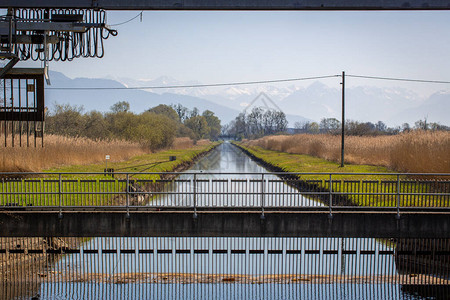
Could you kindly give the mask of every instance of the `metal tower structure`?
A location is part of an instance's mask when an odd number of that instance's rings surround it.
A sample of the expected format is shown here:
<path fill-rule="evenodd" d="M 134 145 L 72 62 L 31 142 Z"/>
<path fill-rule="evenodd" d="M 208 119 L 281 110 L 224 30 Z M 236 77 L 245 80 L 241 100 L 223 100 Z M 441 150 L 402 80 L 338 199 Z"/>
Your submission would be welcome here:
<path fill-rule="evenodd" d="M 38 145 L 37 139 L 41 138 L 39 144 L 43 145 L 44 131 L 44 78 L 50 85 L 50 79 L 48 75 L 48 63 L 53 60 L 62 61 L 69 61 L 82 57 L 94 57 L 101 58 L 104 54 L 103 41 L 113 34 L 114 37 L 118 33 L 106 26 L 106 12 L 100 9 L 82 8 L 19 8 L 7 6 L 7 14 L 0 17 L 0 59 L 7 62 L 0 71 L 0 130 L 5 146 Z M 26 60 L 43 61 L 43 69 L 21 69 L 13 68 L 17 62 Z M 26 136 L 26 140 L 22 142 L 22 136 Z M 30 136 L 35 139 L 30 142 Z"/>

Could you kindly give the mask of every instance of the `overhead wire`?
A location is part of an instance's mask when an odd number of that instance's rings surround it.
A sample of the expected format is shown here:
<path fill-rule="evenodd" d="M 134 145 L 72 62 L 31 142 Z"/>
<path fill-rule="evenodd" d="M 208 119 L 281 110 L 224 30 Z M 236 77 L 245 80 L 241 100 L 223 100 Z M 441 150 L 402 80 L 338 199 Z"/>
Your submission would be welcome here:
<path fill-rule="evenodd" d="M 306 77 L 300 78 L 280 79 L 272 80 L 252 81 L 242 82 L 220 83 L 205 84 L 187 85 L 156 86 L 127 87 L 58 87 L 50 87 L 47 89 L 60 90 L 120 90 L 133 89 L 137 90 L 146 89 L 166 89 L 189 88 L 212 87 L 243 85 L 261 84 L 289 82 L 310 80 L 319 79 L 323 79 L 336 77 L 340 77 L 342 75 L 327 75 L 325 76 Z"/>
<path fill-rule="evenodd" d="M 428 83 L 446 84 L 450 84 L 450 81 L 433 80 L 415 79 L 401 78 L 385 77 L 373 76 L 359 75 L 355 75 L 347 74 L 344 76 L 349 77 L 355 78 L 372 79 L 379 80 L 398 81 L 409 82 Z"/>
<path fill-rule="evenodd" d="M 270 80 L 252 81 L 240 82 L 218 83 L 205 84 L 183 85 L 152 86 L 143 86 L 129 87 L 125 86 L 117 87 L 49 87 L 46 89 L 57 90 L 134 90 L 157 89 L 168 89 L 191 88 L 214 87 L 228 86 L 249 85 L 258 84 L 277 83 L 301 81 L 323 79 L 340 77 L 343 76 L 339 74 L 337 75 L 329 75 L 309 77 Z M 417 79 L 399 78 L 388 77 L 372 76 L 361 75 L 345 74 L 346 77 L 366 79 L 382 80 L 423 83 L 446 84 L 450 84 L 450 81 Z"/>
<path fill-rule="evenodd" d="M 142 21 L 142 17 L 143 11 L 141 11 L 141 12 L 132 18 L 126 21 L 119 23 L 115 24 L 111 24 L 108 26 L 118 26 L 123 25 L 132 21 L 140 16 L 141 17 L 141 21 Z"/>

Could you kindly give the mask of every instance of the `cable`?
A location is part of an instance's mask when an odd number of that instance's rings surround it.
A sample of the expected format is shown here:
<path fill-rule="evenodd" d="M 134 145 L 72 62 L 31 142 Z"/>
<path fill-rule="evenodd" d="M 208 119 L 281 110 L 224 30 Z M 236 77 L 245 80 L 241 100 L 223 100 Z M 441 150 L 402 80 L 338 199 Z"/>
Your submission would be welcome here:
<path fill-rule="evenodd" d="M 398 78 L 384 77 L 371 76 L 359 75 L 350 75 L 346 74 L 346 77 L 360 78 L 369 79 L 383 80 L 398 81 L 411 82 L 430 83 L 446 84 L 450 84 L 450 81 L 429 80 L 417 79 Z"/>
<path fill-rule="evenodd" d="M 141 16 L 142 19 L 142 15 L 143 11 L 142 10 L 139 14 L 132 18 L 126 21 L 119 23 L 115 24 L 111 24 L 108 26 L 118 26 L 128 23 L 132 21 L 138 17 Z"/>
<path fill-rule="evenodd" d="M 231 86 L 240 85 L 265 84 L 270 83 L 274 83 L 289 82 L 310 80 L 332 78 L 341 77 L 340 73 L 339 75 L 331 75 L 311 77 L 284 79 L 270 80 L 256 81 L 242 82 L 220 83 L 207 84 L 187 85 L 158 86 L 127 87 L 49 87 L 46 89 L 55 90 L 127 90 L 162 89 L 194 88 L 209 87 Z M 346 74 L 346 77 L 357 78 L 369 79 L 382 80 L 399 81 L 408 82 L 431 83 L 442 84 L 450 84 L 450 81 L 431 80 L 415 79 L 400 78 L 384 77 L 373 76 L 357 75 Z"/>
<path fill-rule="evenodd" d="M 184 85 L 162 86 L 154 86 L 132 87 L 62 87 L 58 88 L 50 87 L 46 89 L 59 90 L 110 90 L 143 89 L 167 89 L 188 88 L 211 87 L 243 85 L 260 84 L 273 83 L 288 82 L 309 80 L 330 78 L 339 77 L 342 75 L 326 75 L 328 76 L 306 77 L 302 78 L 282 79 L 275 80 L 255 81 L 244 82 L 222 83 L 205 84 L 191 85 Z"/>
<path fill-rule="evenodd" d="M 49 56 L 46 58 L 50 61 L 71 61 L 75 58 L 82 57 L 93 57 L 100 58 L 104 56 L 104 46 L 103 42 L 111 35 L 116 37 L 117 31 L 105 27 L 106 19 L 106 12 L 103 10 L 96 11 L 88 9 L 52 9 L 48 10 L 42 9 L 18 9 L 15 14 L 15 18 L 21 20 L 33 20 L 37 22 L 43 22 L 46 20 L 52 20 L 53 14 L 68 14 L 83 15 L 84 22 L 93 25 L 87 27 L 85 32 L 73 32 L 67 31 L 51 30 L 49 34 L 56 37 L 58 42 L 54 44 L 47 44 Z M 43 61 L 45 54 L 44 47 L 40 44 L 16 44 L 16 54 L 20 56 L 21 60 Z M 35 34 L 31 30 L 25 34 Z"/>

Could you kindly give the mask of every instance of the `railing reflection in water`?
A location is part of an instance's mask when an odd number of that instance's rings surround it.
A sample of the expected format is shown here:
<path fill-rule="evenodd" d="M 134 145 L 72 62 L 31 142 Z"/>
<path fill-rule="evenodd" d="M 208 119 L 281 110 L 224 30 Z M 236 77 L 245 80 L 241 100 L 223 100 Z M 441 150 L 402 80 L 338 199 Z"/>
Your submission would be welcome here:
<path fill-rule="evenodd" d="M 215 298 L 260 299 L 385 299 L 434 297 L 442 300 L 448 295 L 450 274 L 450 244 L 448 239 L 383 239 L 355 238 L 186 238 L 164 238 L 160 237 L 142 238 L 39 238 L 1 238 L 0 257 L 1 261 L 0 270 L 1 278 L 0 299 L 39 297 L 43 299 L 98 299 L 121 298 L 148 299 Z"/>

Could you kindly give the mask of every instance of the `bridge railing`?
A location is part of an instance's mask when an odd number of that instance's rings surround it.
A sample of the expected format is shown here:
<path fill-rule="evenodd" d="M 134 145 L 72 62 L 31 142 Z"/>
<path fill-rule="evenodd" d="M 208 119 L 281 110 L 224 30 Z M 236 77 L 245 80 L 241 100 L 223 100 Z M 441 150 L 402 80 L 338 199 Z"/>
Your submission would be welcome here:
<path fill-rule="evenodd" d="M 217 173 L 195 172 L 178 173 L 169 172 L 165 173 L 113 173 L 0 173 L 0 209 L 7 210 L 25 209 L 30 210 L 51 210 L 98 209 L 132 209 L 166 210 L 170 209 L 199 211 L 204 210 L 237 210 L 241 209 L 266 211 L 273 210 L 306 210 L 310 209 L 335 211 L 349 209 L 368 209 L 395 210 L 399 213 L 403 210 L 422 209 L 444 210 L 450 208 L 450 174 L 398 173 Z"/>

